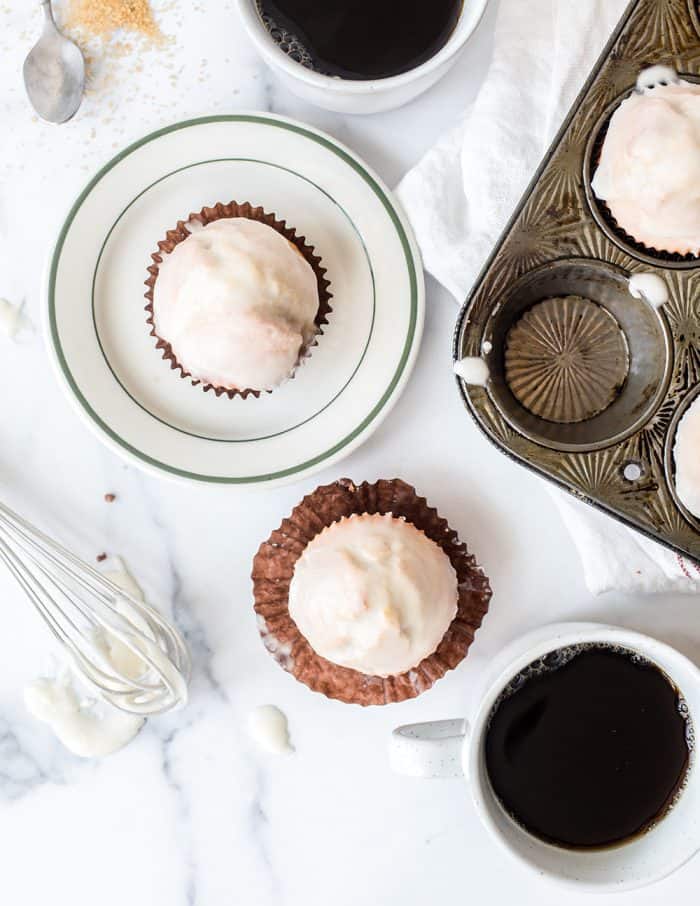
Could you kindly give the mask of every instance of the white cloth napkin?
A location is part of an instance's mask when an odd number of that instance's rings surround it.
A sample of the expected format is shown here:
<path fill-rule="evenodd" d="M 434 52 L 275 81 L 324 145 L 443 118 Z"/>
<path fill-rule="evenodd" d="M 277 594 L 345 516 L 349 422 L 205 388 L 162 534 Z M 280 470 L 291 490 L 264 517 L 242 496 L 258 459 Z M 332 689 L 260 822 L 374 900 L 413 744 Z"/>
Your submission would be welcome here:
<path fill-rule="evenodd" d="M 461 123 L 441 140 L 403 180 L 397 191 L 413 224 L 423 254 L 425 266 L 461 304 L 594 63 L 627 5 L 627 0 L 527 0 L 500 0 L 495 31 L 493 57 L 485 82 Z M 551 492 L 580 554 L 587 585 L 596 594 L 613 589 L 629 592 L 700 591 L 700 567 L 553 488 Z"/>

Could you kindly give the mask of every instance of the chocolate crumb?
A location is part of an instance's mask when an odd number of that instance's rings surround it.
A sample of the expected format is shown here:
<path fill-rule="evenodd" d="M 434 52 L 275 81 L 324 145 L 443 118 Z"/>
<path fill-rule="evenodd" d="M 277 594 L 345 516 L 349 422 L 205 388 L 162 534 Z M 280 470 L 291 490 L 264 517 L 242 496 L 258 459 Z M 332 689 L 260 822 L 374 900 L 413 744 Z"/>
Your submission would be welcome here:
<path fill-rule="evenodd" d="M 106 560 L 107 558 L 107 554 L 103 552 L 103 553 L 98 554 L 96 558 L 97 562 L 102 562 Z"/>
<path fill-rule="evenodd" d="M 104 495 L 104 497 L 105 502 L 112 503 L 116 500 L 116 495 L 112 493 L 108 493 Z"/>

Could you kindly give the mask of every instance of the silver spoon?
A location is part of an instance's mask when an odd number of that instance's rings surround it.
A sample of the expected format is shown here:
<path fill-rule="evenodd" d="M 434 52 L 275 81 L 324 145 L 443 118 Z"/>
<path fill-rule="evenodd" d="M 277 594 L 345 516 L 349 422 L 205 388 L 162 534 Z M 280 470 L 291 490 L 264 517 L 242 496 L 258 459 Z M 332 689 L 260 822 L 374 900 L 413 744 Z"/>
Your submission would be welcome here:
<path fill-rule="evenodd" d="M 76 112 L 81 104 L 85 81 L 85 65 L 82 53 L 76 44 L 61 33 L 56 26 L 51 7 L 51 0 L 44 0 L 41 4 L 44 10 L 45 20 L 41 37 L 25 59 L 23 73 L 26 91 L 32 105 L 41 118 L 51 123 L 63 123 L 70 119 Z"/>

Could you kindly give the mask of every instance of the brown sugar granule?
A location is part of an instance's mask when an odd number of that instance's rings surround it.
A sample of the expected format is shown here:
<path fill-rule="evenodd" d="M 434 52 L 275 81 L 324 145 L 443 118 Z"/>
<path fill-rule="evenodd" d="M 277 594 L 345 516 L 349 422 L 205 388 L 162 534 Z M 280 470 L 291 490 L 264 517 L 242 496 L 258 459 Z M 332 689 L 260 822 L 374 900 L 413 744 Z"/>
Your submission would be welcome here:
<path fill-rule="evenodd" d="M 102 562 L 106 560 L 107 558 L 107 554 L 105 553 L 100 553 L 96 558 L 97 562 Z"/>
<path fill-rule="evenodd" d="M 104 495 L 104 497 L 105 502 L 112 503 L 116 500 L 116 495 L 112 493 L 108 493 Z"/>
<path fill-rule="evenodd" d="M 106 37 L 119 30 L 137 32 L 154 39 L 161 36 L 148 0 L 70 0 L 65 23 L 69 29 L 74 29 L 86 35 L 101 37 Z"/>

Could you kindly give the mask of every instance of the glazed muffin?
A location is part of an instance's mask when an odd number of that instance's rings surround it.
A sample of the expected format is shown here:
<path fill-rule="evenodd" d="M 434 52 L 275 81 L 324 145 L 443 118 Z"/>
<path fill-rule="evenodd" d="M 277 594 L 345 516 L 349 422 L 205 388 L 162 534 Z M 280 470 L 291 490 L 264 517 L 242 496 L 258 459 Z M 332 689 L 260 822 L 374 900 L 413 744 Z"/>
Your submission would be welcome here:
<path fill-rule="evenodd" d="M 314 343 L 330 309 L 328 287 L 319 260 L 301 238 L 259 209 L 231 204 L 203 210 L 200 215 L 193 215 L 168 235 L 153 258 L 147 305 L 152 332 L 167 359 L 194 383 L 230 396 L 273 391 L 291 377 Z"/>
<path fill-rule="evenodd" d="M 635 93 L 622 102 L 611 118 L 601 149 L 592 187 L 597 198 L 604 202 L 616 224 L 636 242 L 651 250 L 683 256 L 700 254 L 700 85 L 681 81 L 673 84 L 659 84 Z"/>
<path fill-rule="evenodd" d="M 395 703 L 419 695 L 464 658 L 485 613 L 491 596 L 488 581 L 452 530 L 413 488 L 399 480 L 357 485 L 347 479 L 319 488 L 304 500 L 260 548 L 254 562 L 253 575 L 256 609 L 264 644 L 282 666 L 307 686 L 332 698 L 363 705 Z"/>
<path fill-rule="evenodd" d="M 387 677 L 409 671 L 435 652 L 457 612 L 457 576 L 446 554 L 420 530 L 403 519 L 387 514 L 363 514 L 344 518 L 323 530 L 307 546 L 296 564 L 289 592 L 289 613 L 299 630 L 317 654 L 334 664 L 356 670 L 365 675 Z"/>
<path fill-rule="evenodd" d="M 687 410 L 678 424 L 673 451 L 675 470 L 675 482 L 677 494 L 681 502 L 694 517 L 700 519 L 700 397 L 697 397 Z"/>

